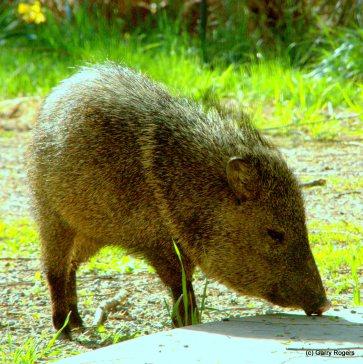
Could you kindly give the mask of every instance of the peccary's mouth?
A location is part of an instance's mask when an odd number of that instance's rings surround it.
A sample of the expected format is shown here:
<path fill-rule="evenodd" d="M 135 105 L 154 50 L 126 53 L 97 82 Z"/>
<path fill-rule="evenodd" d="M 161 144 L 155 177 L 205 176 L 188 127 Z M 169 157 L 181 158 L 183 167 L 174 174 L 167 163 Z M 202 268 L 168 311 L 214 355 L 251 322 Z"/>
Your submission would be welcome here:
<path fill-rule="evenodd" d="M 331 306 L 330 302 L 325 296 L 311 304 L 303 304 L 302 307 L 299 303 L 291 302 L 288 298 L 283 296 L 279 290 L 277 285 L 272 286 L 270 291 L 266 294 L 264 298 L 270 302 L 277 305 L 282 306 L 280 307 L 303 308 L 307 316 L 316 315 L 321 316 L 325 312 L 329 310 Z"/>
<path fill-rule="evenodd" d="M 331 307 L 331 305 L 330 301 L 325 298 L 323 300 L 319 302 L 320 303 L 314 306 L 315 307 L 304 308 L 306 315 L 310 316 L 314 314 L 321 316 L 324 312 L 328 311 Z"/>

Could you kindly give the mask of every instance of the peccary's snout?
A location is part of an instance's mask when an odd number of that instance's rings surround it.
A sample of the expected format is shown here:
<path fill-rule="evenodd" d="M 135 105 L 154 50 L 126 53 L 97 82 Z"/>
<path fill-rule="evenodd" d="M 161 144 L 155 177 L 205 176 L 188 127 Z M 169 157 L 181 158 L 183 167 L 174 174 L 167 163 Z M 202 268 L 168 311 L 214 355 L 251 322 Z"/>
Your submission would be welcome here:
<path fill-rule="evenodd" d="M 301 302 L 301 306 L 307 315 L 309 316 L 313 314 L 320 315 L 329 310 L 331 306 L 331 302 L 327 299 L 325 290 L 316 264 L 311 251 L 304 267 L 301 272 L 304 279 L 300 282 L 301 286 L 300 295 Z"/>
<path fill-rule="evenodd" d="M 315 314 L 316 315 L 321 315 L 331 308 L 331 303 L 327 298 L 325 290 L 318 270 L 313 257 L 311 253 L 310 253 L 307 259 L 303 261 L 300 267 L 294 266 L 294 270 L 290 270 L 283 280 L 276 284 L 271 286 L 265 297 L 266 299 L 275 304 L 285 307 L 293 307 L 303 309 L 308 316 Z"/>
<path fill-rule="evenodd" d="M 323 313 L 327 311 L 331 308 L 331 302 L 327 299 L 325 297 L 321 300 L 315 305 L 311 307 L 307 308 L 304 308 L 306 315 L 311 316 L 312 314 L 316 314 L 320 316 Z"/>

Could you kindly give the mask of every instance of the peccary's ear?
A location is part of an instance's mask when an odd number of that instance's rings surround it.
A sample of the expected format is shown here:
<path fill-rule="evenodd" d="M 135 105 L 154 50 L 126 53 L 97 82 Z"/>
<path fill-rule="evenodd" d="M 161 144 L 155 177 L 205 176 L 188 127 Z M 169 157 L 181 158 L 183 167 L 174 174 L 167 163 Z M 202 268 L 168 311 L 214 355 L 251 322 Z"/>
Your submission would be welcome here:
<path fill-rule="evenodd" d="M 226 169 L 227 177 L 230 186 L 239 201 L 243 202 L 244 201 L 253 199 L 257 197 L 259 182 L 258 174 L 255 166 L 249 161 L 240 157 L 233 157 L 228 161 Z"/>

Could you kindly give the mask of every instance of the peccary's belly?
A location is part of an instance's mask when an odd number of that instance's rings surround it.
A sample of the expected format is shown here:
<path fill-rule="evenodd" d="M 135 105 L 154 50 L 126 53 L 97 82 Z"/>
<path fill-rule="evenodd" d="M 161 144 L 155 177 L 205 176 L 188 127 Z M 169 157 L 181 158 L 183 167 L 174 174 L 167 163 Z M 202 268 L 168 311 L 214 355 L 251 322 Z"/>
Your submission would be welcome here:
<path fill-rule="evenodd" d="M 83 160 L 83 163 L 79 164 L 77 168 L 71 168 L 66 171 L 60 166 L 48 179 L 47 191 L 51 191 L 49 196 L 57 212 L 76 230 L 105 244 L 119 245 L 132 250 L 142 250 L 148 245 L 152 246 L 167 238 L 168 233 L 160 217 L 153 193 L 146 182 L 141 169 L 135 166 L 135 160 L 128 168 L 127 163 L 114 164 L 104 161 L 97 163 L 91 160 Z M 65 162 L 65 166 L 70 164 Z"/>

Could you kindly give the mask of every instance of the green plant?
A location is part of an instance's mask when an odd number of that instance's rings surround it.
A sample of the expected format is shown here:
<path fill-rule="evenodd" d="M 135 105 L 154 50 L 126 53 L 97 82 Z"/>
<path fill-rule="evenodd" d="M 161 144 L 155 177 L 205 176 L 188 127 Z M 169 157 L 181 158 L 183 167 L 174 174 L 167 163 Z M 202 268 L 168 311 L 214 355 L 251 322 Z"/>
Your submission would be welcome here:
<path fill-rule="evenodd" d="M 183 264 L 182 257 L 179 249 L 176 243 L 173 242 L 174 249 L 180 263 L 182 274 L 182 295 L 173 306 L 172 317 L 176 316 L 179 326 L 182 326 L 182 322 L 186 323 L 190 321 L 192 324 L 196 324 L 200 323 L 199 313 L 197 307 L 192 307 L 191 305 L 192 312 L 189 312 L 189 308 L 191 304 L 189 301 L 189 294 L 187 288 L 187 280 L 185 270 Z M 179 313 L 180 299 L 184 300 L 183 301 L 184 313 L 184 322 L 182 320 Z M 188 316 L 191 315 L 191 318 Z"/>
<path fill-rule="evenodd" d="M 361 304 L 361 287 L 358 270 L 358 261 L 357 257 L 354 255 L 352 256 L 351 269 L 352 280 L 353 290 L 353 302 L 356 306 L 360 306 Z"/>
<path fill-rule="evenodd" d="M 362 55 L 363 33 L 363 29 L 359 27 L 354 27 L 352 28 L 339 28 L 331 32 L 326 36 L 327 46 L 322 48 L 318 57 L 318 63 L 314 68 L 310 74 L 313 77 L 326 77 L 331 80 L 333 80 L 338 77 L 344 79 L 363 81 L 363 59 Z"/>
<path fill-rule="evenodd" d="M 363 231 L 360 225 L 352 222 L 343 221 L 331 223 L 323 222 L 319 220 L 314 220 L 309 222 L 310 240 L 316 261 L 318 266 L 321 271 L 325 283 L 333 294 L 338 294 L 342 292 L 351 292 L 353 295 L 352 303 L 359 304 L 360 300 L 360 287 L 359 276 L 362 274 L 361 269 L 363 262 L 363 247 L 361 242 L 361 238 Z"/>
<path fill-rule="evenodd" d="M 178 299 L 173 305 L 171 309 L 164 299 L 164 303 L 168 312 L 168 313 L 171 318 L 176 318 L 179 326 L 183 326 L 183 323 L 187 322 L 191 322 L 192 325 L 196 324 L 200 324 L 202 319 L 203 314 L 206 308 L 205 304 L 207 293 L 207 288 L 208 282 L 206 279 L 204 286 L 200 304 L 199 308 L 197 307 L 191 307 L 193 311 L 189 312 L 190 303 L 189 300 L 189 296 L 187 288 L 187 282 L 185 270 L 183 265 L 182 256 L 178 247 L 174 241 L 173 243 L 174 249 L 180 263 L 182 274 L 182 295 Z M 180 317 L 180 305 L 183 301 L 184 313 L 184 318 Z M 188 316 L 191 315 L 191 317 Z"/>
<path fill-rule="evenodd" d="M 14 258 L 20 256 L 24 259 L 32 257 L 38 252 L 37 243 L 38 237 L 33 222 L 27 219 L 23 218 L 18 220 L 8 221 L 0 220 L 0 239 L 2 243 L 0 245 L 0 257 L 5 258 Z"/>
<path fill-rule="evenodd" d="M 37 363 L 41 360 L 44 360 L 55 356 L 59 356 L 61 352 L 60 348 L 57 347 L 56 342 L 61 335 L 63 330 L 68 323 L 70 314 L 69 314 L 62 328 L 53 335 L 49 341 L 44 339 L 49 335 L 45 334 L 37 338 L 30 338 L 21 344 L 13 338 L 11 334 L 4 335 L 0 342 L 0 363 L 25 364 L 30 364 Z"/>
<path fill-rule="evenodd" d="M 203 62 L 198 49 L 198 39 L 187 32 L 179 16 L 173 20 L 166 11 L 160 10 L 147 30 L 143 24 L 126 34 L 123 23 L 116 18 L 109 22 L 96 7 L 93 14 L 83 5 L 72 9 L 71 17 L 61 17 L 47 10 L 45 24 L 25 24 L 28 37 L 16 37 L 0 46 L 0 96 L 5 98 L 37 94 L 43 95 L 64 78 L 74 73 L 74 69 L 86 63 L 98 63 L 109 59 L 143 71 L 152 78 L 164 83 L 177 94 L 194 98 L 204 104 L 206 108 L 214 107 L 223 112 L 227 105 L 233 105 L 238 110 L 244 110 L 252 114 L 255 124 L 269 133 L 287 134 L 296 129 L 318 139 L 333 139 L 341 136 L 357 138 L 361 137 L 363 94 L 360 49 L 362 41 L 362 30 L 353 26 L 347 30 L 337 28 L 334 33 L 331 29 L 323 28 L 323 33 L 316 37 L 313 32 L 304 34 L 306 40 L 287 46 L 277 46 L 272 50 L 252 37 L 247 37 L 248 25 L 243 12 L 243 6 L 236 11 L 229 10 L 231 17 L 240 15 L 237 31 L 233 31 L 233 21 L 224 24 L 207 34 L 208 56 L 212 59 L 213 67 Z M 296 56 L 305 66 L 301 70 L 291 66 L 290 47 L 300 54 Z M 233 8 L 235 1 L 225 5 Z"/>
<path fill-rule="evenodd" d="M 17 19 L 15 12 L 15 8 L 11 7 L 5 2 L 1 2 L 0 5 L 0 46 L 4 45 L 8 41 L 18 37 L 24 35 L 24 30 L 19 29 L 20 23 L 19 19 Z"/>
<path fill-rule="evenodd" d="M 103 346 L 115 344 L 124 341 L 136 338 L 141 334 L 137 332 L 132 334 L 124 334 L 119 331 L 114 332 L 112 331 L 107 330 L 105 326 L 101 325 L 97 327 L 97 333 L 99 334 L 101 341 L 101 346 Z"/>

